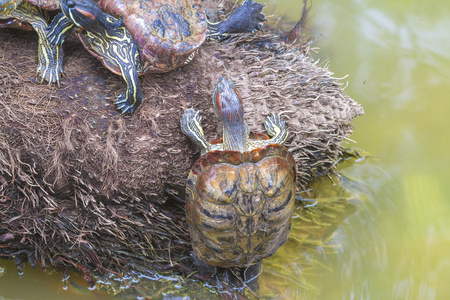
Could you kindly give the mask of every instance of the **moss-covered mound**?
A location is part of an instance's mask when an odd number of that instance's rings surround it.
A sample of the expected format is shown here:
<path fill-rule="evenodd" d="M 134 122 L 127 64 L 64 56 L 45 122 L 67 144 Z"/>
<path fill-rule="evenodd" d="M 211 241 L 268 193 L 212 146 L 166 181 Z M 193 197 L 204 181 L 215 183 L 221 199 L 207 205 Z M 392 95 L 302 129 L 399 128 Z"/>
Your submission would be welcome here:
<path fill-rule="evenodd" d="M 73 36 L 65 45 L 65 76 L 60 87 L 41 84 L 34 79 L 37 62 L 37 38 L 35 33 L 2 29 L 0 42 L 0 255 L 25 257 L 34 263 L 103 271 L 152 263 L 155 268 L 185 265 L 180 262 L 191 252 L 184 216 L 183 196 L 186 176 L 200 153 L 181 132 L 179 122 L 184 109 L 191 107 L 201 111 L 205 134 L 210 141 L 220 136 L 221 130 L 212 108 L 211 96 L 218 77 L 223 76 L 232 79 L 244 100 L 245 118 L 252 131 L 264 132 L 263 121 L 270 112 L 279 112 L 287 123 L 290 135 L 286 145 L 293 154 L 298 165 L 298 186 L 301 190 L 311 179 L 332 171 L 342 143 L 352 132 L 350 120 L 363 113 L 362 108 L 344 93 L 340 82 L 328 71 L 311 58 L 306 45 L 285 45 L 274 35 L 245 36 L 223 43 L 211 42 L 204 45 L 195 59 L 185 67 L 163 75 L 146 75 L 140 78 L 144 102 L 133 116 L 120 116 L 113 103 L 126 86 L 122 79 L 106 70 L 82 48 Z"/>

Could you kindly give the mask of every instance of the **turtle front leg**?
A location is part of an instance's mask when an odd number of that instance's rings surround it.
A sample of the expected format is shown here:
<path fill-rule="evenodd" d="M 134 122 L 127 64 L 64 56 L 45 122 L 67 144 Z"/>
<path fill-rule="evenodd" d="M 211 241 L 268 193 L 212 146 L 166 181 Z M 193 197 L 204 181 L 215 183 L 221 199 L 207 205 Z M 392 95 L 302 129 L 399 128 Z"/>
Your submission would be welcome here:
<path fill-rule="evenodd" d="M 24 21 L 32 25 L 32 26 L 39 36 L 38 53 L 38 61 L 37 76 L 41 78 L 41 82 L 45 80 L 50 84 L 56 82 L 59 87 L 60 75 L 62 74 L 63 52 L 62 47 L 58 45 L 52 45 L 48 42 L 46 29 L 48 25 L 46 21 L 43 17 L 38 8 L 26 2 L 22 2 L 11 14 L 11 17 Z"/>
<path fill-rule="evenodd" d="M 133 113 L 142 102 L 142 98 L 141 89 L 138 77 L 139 72 L 142 68 L 138 46 L 132 38 L 126 27 L 122 27 L 114 29 L 103 27 L 97 28 L 91 31 L 81 30 L 77 32 L 87 50 L 101 61 L 105 66 L 116 74 L 121 75 L 127 84 L 127 88 L 125 92 L 119 95 L 115 103 L 122 114 L 127 113 Z M 111 17 L 111 21 L 116 20 Z"/>
<path fill-rule="evenodd" d="M 272 113 L 266 119 L 264 123 L 265 128 L 271 138 L 268 143 L 277 144 L 281 144 L 285 142 L 289 134 L 286 128 L 285 121 L 281 120 L 280 115 Z"/>
<path fill-rule="evenodd" d="M 51 83 L 56 82 L 59 87 L 60 85 L 60 77 L 63 71 L 63 50 L 61 45 L 52 46 L 50 45 L 44 33 L 44 28 L 40 28 L 41 34 L 38 33 L 40 37 L 40 41 L 38 47 L 38 61 L 37 76 L 41 78 L 41 82 L 45 80 L 50 84 Z"/>
<path fill-rule="evenodd" d="M 54 17 L 50 25 L 46 29 L 47 39 L 50 45 L 54 46 L 62 45 L 66 37 L 70 34 L 74 27 L 74 24 L 62 13 L 60 13 Z"/>
<path fill-rule="evenodd" d="M 138 76 L 138 72 L 135 64 L 131 63 L 129 58 L 123 58 L 118 60 L 117 59 L 121 72 L 122 76 L 127 84 L 127 88 L 125 92 L 119 95 L 116 102 L 117 108 L 123 114 L 127 112 L 132 114 L 136 109 L 142 102 L 142 98 L 141 89 Z M 133 59 L 140 61 L 139 55 L 137 52 L 137 57 Z M 126 48 L 121 51 L 126 51 Z"/>
<path fill-rule="evenodd" d="M 127 84 L 127 90 L 123 93 L 119 95 L 115 103 L 122 114 L 127 113 L 133 113 L 142 102 L 142 97 L 138 74 L 142 67 L 139 50 L 137 45 L 126 28 L 124 26 L 114 30 L 114 38 L 106 40 L 102 40 L 110 45 L 105 45 L 108 53 L 105 57 L 114 65 L 118 66 L 121 72 L 123 78 Z"/>
<path fill-rule="evenodd" d="M 196 144 L 202 151 L 202 154 L 211 151 L 212 145 L 205 139 L 201 124 L 202 117 L 200 116 L 199 111 L 189 108 L 183 114 L 181 118 L 181 128 L 184 134 L 190 138 L 192 142 Z"/>
<path fill-rule="evenodd" d="M 266 20 L 262 11 L 263 5 L 260 4 L 251 0 L 247 0 L 239 7 L 225 20 L 221 22 L 216 23 L 208 22 L 207 35 L 208 39 L 221 40 L 227 38 L 230 34 L 235 33 L 239 33 L 254 32 L 257 30 L 262 30 L 262 26 L 260 23 Z"/>

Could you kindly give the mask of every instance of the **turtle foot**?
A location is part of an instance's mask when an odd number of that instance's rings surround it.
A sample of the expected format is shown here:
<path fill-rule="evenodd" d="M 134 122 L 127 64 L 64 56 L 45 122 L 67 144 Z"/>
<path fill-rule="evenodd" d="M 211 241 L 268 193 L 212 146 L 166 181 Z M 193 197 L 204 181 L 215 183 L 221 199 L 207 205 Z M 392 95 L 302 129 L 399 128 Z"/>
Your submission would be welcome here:
<path fill-rule="evenodd" d="M 181 126 L 184 133 L 189 136 L 192 132 L 199 132 L 202 130 L 201 126 L 201 122 L 202 118 L 199 113 L 201 113 L 197 110 L 192 109 L 194 108 L 188 108 L 190 109 L 185 110 L 181 118 Z"/>
<path fill-rule="evenodd" d="M 114 103 L 117 105 L 117 109 L 120 110 L 121 114 L 129 113 L 132 114 L 141 103 L 143 101 L 139 98 L 132 99 L 132 98 L 127 91 L 118 96 L 117 101 Z"/>
<path fill-rule="evenodd" d="M 208 23 L 208 39 L 214 39 L 221 40 L 227 38 L 230 34 L 235 33 L 239 33 L 254 32 L 257 30 L 263 30 L 262 22 L 267 20 L 262 12 L 263 5 L 251 0 L 247 0 L 231 14 L 228 19 L 225 20 L 216 24 Z"/>
<path fill-rule="evenodd" d="M 63 51 L 61 46 L 51 47 L 45 39 L 44 41 L 40 41 L 39 45 L 38 54 L 38 58 L 37 77 L 40 78 L 40 82 L 46 81 L 49 85 L 55 83 L 60 87 L 60 80 L 63 70 L 62 63 L 63 65 Z"/>
<path fill-rule="evenodd" d="M 204 136 L 203 131 L 201 124 L 202 117 L 200 116 L 200 112 L 191 108 L 185 111 L 181 118 L 181 128 L 184 134 L 190 138 L 192 142 L 193 142 L 201 149 L 203 154 L 211 150 L 211 144 L 208 143 Z"/>
<path fill-rule="evenodd" d="M 254 32 L 257 30 L 263 30 L 261 22 L 267 21 L 267 20 L 262 12 L 263 5 L 262 5 L 257 2 L 250 0 L 246 0 L 233 14 L 237 14 L 237 19 L 240 20 L 241 24 L 238 24 L 239 32 Z"/>
<path fill-rule="evenodd" d="M 280 135 L 280 132 L 285 131 L 285 121 L 281 120 L 280 115 L 272 113 L 266 118 L 266 119 L 264 123 L 266 131 L 268 132 L 269 136 L 273 137 L 276 136 Z"/>

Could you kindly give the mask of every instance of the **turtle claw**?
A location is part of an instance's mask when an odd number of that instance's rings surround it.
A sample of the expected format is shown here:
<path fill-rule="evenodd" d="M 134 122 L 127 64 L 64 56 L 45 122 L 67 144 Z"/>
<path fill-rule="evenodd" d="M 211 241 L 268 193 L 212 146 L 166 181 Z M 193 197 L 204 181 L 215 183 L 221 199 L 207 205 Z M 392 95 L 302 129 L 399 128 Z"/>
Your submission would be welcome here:
<path fill-rule="evenodd" d="M 192 108 L 188 108 L 190 109 L 185 110 L 181 118 L 181 124 L 184 132 L 192 131 L 192 130 L 196 129 L 201 128 L 201 122 L 202 118 L 199 111 Z"/>
<path fill-rule="evenodd" d="M 132 114 L 141 103 L 142 102 L 140 99 L 130 100 L 130 95 L 129 97 L 128 92 L 126 92 L 119 95 L 115 103 L 117 105 L 117 109 L 120 110 L 121 114 L 129 113 Z"/>
<path fill-rule="evenodd" d="M 239 7 L 225 20 L 221 22 L 217 23 L 208 23 L 208 39 L 222 40 L 227 38 L 230 34 L 235 33 L 241 33 L 254 32 L 258 30 L 262 30 L 263 28 L 261 23 L 267 20 L 262 12 L 263 5 L 251 0 L 247 0 Z"/>
<path fill-rule="evenodd" d="M 181 128 L 184 134 L 190 138 L 192 142 L 194 142 L 201 150 L 202 148 L 202 153 L 206 152 L 211 150 L 211 144 L 208 143 L 204 136 L 203 131 L 201 124 L 202 118 L 199 111 L 190 108 L 185 111 L 181 117 Z"/>
<path fill-rule="evenodd" d="M 262 31 L 263 29 L 262 25 L 261 24 L 257 24 L 256 26 L 256 30 Z"/>
<path fill-rule="evenodd" d="M 270 136 L 278 136 L 281 131 L 285 130 L 285 125 L 286 125 L 284 120 L 281 120 L 280 115 L 278 114 L 271 113 L 266 119 L 264 123 L 265 128 L 269 135 Z"/>
<path fill-rule="evenodd" d="M 257 2 L 250 0 L 246 0 L 234 13 L 239 14 L 241 22 L 246 25 L 241 25 L 242 27 L 241 32 L 253 32 L 257 30 L 262 30 L 262 26 L 260 23 L 267 21 L 263 13 L 262 14 L 262 9 L 265 5 L 262 5 Z"/>
<path fill-rule="evenodd" d="M 60 76 L 64 70 L 62 69 L 63 57 L 62 46 L 57 46 L 53 47 L 49 45 L 48 40 L 42 39 L 39 44 L 38 49 L 38 58 L 37 77 L 40 78 L 40 82 L 46 81 L 50 86 L 53 82 L 60 86 Z"/>
<path fill-rule="evenodd" d="M 181 126 L 184 133 L 189 136 L 194 132 L 202 132 L 202 129 L 201 124 L 202 118 L 199 111 L 192 108 L 188 108 L 190 109 L 185 110 L 181 118 Z"/>

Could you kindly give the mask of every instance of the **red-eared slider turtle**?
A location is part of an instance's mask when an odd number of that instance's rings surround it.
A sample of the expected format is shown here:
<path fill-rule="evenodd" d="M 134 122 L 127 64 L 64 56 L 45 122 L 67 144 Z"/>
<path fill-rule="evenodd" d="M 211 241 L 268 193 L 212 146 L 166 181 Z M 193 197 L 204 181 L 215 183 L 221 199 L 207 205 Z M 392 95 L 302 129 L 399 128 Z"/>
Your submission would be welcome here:
<path fill-rule="evenodd" d="M 127 91 L 119 96 L 116 102 L 119 110 L 123 113 L 128 112 L 132 113 L 142 101 L 139 83 L 137 76 L 146 73 L 160 73 L 167 72 L 190 62 L 197 52 L 199 47 L 207 38 L 222 39 L 231 33 L 246 32 L 252 32 L 261 28 L 260 22 L 266 20 L 261 12 L 263 6 L 251 0 L 247 0 L 225 21 L 213 24 L 208 22 L 205 13 L 198 0 L 99 0 L 98 5 L 89 0 L 60 0 L 61 9 L 63 13 L 55 17 L 49 29 L 50 42 L 54 44 L 61 44 L 74 26 L 80 29 L 76 31 L 83 44 L 90 53 L 96 57 L 110 70 L 115 73 L 123 76 L 128 85 Z"/>
<path fill-rule="evenodd" d="M 50 45 L 47 39 L 47 34 L 45 30 L 48 25 L 47 10 L 55 10 L 59 9 L 59 0 L 0 0 L 0 27 L 16 27 L 29 30 L 35 30 L 38 34 L 39 38 L 38 49 L 38 61 L 37 76 L 41 78 L 41 82 L 44 80 L 50 83 L 57 82 L 59 85 L 59 79 L 62 72 L 62 48 L 59 46 L 54 46 Z"/>
<path fill-rule="evenodd" d="M 216 143 L 208 143 L 203 134 L 199 112 L 192 109 L 186 110 L 181 119 L 182 130 L 194 143 L 202 149 L 202 155 L 194 165 L 187 179 L 186 194 L 186 214 L 194 252 L 199 259 L 211 265 L 221 267 L 246 266 L 254 264 L 271 255 L 285 243 L 290 232 L 291 216 L 294 206 L 296 186 L 296 163 L 287 148 L 281 145 L 286 140 L 288 133 L 284 123 L 278 115 L 273 114 L 266 118 L 264 125 L 271 138 L 264 135 L 250 133 L 243 117 L 242 101 L 231 81 L 221 78 L 216 87 L 213 98 L 213 102 L 216 113 L 223 122 L 223 138 Z"/>

